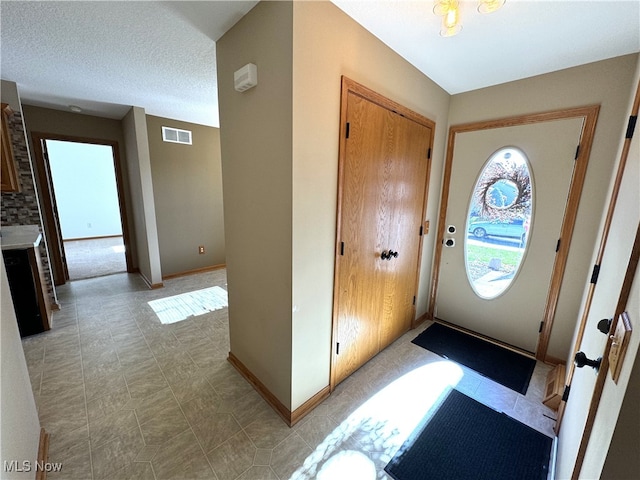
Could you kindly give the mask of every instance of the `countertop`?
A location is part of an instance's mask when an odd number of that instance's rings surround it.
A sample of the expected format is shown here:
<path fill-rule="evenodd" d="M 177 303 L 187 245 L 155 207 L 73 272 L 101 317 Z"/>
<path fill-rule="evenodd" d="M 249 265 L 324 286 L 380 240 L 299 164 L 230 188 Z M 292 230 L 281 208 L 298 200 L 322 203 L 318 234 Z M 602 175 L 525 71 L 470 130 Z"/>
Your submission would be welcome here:
<path fill-rule="evenodd" d="M 0 242 L 2 250 L 15 250 L 32 248 L 38 246 L 42 240 L 42 236 L 37 225 L 22 225 L 20 226 L 3 226 L 0 230 Z"/>

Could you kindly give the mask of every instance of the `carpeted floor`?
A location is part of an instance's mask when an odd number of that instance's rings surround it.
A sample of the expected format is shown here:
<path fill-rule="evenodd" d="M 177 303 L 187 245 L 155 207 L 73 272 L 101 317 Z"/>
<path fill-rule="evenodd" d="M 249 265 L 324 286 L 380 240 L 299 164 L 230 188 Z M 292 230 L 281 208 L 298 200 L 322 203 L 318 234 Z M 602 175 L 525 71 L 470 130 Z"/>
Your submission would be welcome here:
<path fill-rule="evenodd" d="M 126 265 L 123 240 L 121 236 L 117 237 L 108 237 L 96 239 L 76 240 L 64 240 L 64 248 L 66 257 L 70 280 L 76 280 L 108 275 L 116 273 L 126 272 Z"/>

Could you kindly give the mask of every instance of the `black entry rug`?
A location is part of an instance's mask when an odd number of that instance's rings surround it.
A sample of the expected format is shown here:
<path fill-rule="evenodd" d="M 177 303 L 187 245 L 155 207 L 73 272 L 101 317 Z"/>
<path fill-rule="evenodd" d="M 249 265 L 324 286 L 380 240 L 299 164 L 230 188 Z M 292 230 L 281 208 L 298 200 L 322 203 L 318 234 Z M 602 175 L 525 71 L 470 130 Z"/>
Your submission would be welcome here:
<path fill-rule="evenodd" d="M 435 322 L 411 342 L 433 352 L 445 358 L 464 365 L 496 382 L 524 395 L 526 392 L 536 363 L 535 360 L 494 344 Z"/>
<path fill-rule="evenodd" d="M 436 412 L 416 429 L 384 469 L 394 480 L 485 480 L 547 480 L 552 443 L 551 438 L 504 414 L 498 412 L 455 390 L 451 390 Z"/>

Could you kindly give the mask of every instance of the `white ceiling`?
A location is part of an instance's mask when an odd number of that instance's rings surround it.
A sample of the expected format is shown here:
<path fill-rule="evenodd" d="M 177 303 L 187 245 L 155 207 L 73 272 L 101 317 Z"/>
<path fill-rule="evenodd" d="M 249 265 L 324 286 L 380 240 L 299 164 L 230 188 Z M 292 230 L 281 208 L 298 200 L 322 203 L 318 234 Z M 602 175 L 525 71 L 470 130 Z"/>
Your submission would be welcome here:
<path fill-rule="evenodd" d="M 215 42 L 258 2 L 254 1 L 90 1 L 42 2 L 2 0 L 0 4 L 1 32 L 1 78 L 18 84 L 23 103 L 67 110 L 70 104 L 80 106 L 86 113 L 121 119 L 131 105 L 144 107 L 149 114 L 218 127 Z M 477 14 L 475 1 L 464 1 L 461 12 L 463 31 L 451 39 L 438 36 L 440 18 L 432 14 L 433 0 L 331 0 L 335 4 L 448 92 L 454 94 L 608 58 L 640 51 L 640 0 L 604 1 L 578 0 L 508 0 L 502 9 L 490 15 Z"/>

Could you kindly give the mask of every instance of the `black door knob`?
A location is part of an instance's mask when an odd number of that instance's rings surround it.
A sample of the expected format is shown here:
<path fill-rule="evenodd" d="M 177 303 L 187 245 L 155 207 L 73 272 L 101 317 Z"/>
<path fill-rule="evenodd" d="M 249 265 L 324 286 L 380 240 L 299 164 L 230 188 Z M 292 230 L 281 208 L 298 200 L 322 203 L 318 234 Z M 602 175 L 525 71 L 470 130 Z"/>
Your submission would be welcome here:
<path fill-rule="evenodd" d="M 380 256 L 382 260 L 391 260 L 391 258 L 396 258 L 398 257 L 398 253 L 397 251 L 395 252 L 391 250 L 390 250 L 387 252 L 386 250 L 382 252 Z"/>
<path fill-rule="evenodd" d="M 581 368 L 585 366 L 589 366 L 593 368 L 597 371 L 599 370 L 602 360 L 601 356 L 595 360 L 590 360 L 592 359 L 587 358 L 586 354 L 582 352 L 578 352 L 575 356 L 574 362 L 577 367 Z"/>

